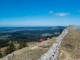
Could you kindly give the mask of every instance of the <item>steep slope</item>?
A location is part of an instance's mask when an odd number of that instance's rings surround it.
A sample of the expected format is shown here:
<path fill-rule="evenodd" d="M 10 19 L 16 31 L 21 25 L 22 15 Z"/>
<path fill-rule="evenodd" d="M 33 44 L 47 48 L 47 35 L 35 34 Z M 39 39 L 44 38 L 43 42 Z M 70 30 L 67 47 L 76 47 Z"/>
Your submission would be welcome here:
<path fill-rule="evenodd" d="M 69 32 L 62 41 L 61 47 L 60 51 L 59 60 L 80 60 L 80 31 L 79 27 L 78 27 L 74 25 L 70 25 L 66 28 Z"/>

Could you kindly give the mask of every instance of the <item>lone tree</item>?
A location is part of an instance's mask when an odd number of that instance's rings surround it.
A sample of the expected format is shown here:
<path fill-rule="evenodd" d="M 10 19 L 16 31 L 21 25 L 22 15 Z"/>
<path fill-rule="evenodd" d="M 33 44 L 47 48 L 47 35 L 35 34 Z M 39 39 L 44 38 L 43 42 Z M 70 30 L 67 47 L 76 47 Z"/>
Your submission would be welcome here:
<path fill-rule="evenodd" d="M 60 35 L 62 33 L 63 29 L 61 27 L 60 30 Z"/>
<path fill-rule="evenodd" d="M 19 49 L 24 48 L 22 47 L 27 47 L 29 45 L 26 44 L 26 40 L 20 40 L 19 43 Z"/>

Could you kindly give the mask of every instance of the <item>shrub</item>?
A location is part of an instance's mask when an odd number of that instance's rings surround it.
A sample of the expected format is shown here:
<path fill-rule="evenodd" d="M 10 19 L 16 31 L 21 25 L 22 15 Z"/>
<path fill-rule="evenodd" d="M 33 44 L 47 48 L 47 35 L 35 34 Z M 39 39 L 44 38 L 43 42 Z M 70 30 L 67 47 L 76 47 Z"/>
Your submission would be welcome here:
<path fill-rule="evenodd" d="M 6 50 L 5 48 L 5 53 L 6 55 L 12 53 L 14 50 L 15 52 L 15 47 L 12 41 L 11 42 L 9 45 L 9 48 L 8 46 Z"/>
<path fill-rule="evenodd" d="M 4 57 L 3 56 L 0 50 L 0 58 Z"/>
<path fill-rule="evenodd" d="M 19 49 L 24 48 L 22 47 L 27 47 L 29 45 L 26 44 L 26 40 L 20 40 L 19 43 Z"/>

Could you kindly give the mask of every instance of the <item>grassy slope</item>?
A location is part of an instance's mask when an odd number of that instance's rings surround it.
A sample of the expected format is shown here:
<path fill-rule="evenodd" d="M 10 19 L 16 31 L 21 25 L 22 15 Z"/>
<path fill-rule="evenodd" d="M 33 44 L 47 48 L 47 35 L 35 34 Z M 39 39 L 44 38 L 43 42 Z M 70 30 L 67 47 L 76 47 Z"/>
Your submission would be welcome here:
<path fill-rule="evenodd" d="M 56 37 L 55 37 L 51 39 L 43 42 L 41 43 L 31 42 L 33 43 L 29 43 L 27 44 L 32 46 L 28 47 L 27 47 L 20 50 L 14 52 L 15 56 L 13 59 L 10 60 L 38 60 L 43 54 L 47 52 L 54 42 Z M 42 47 L 44 44 L 47 44 L 45 43 L 49 44 L 46 48 Z M 5 57 L 1 59 L 0 60 L 5 60 L 6 57 Z M 35 49 L 30 49 L 33 48 Z M 36 47 L 38 48 L 35 48 Z"/>
<path fill-rule="evenodd" d="M 59 60 L 64 60 L 71 59 L 71 60 L 75 59 L 80 58 L 80 31 L 69 31 L 69 32 L 65 37 L 62 42 L 60 51 L 61 51 L 59 56 Z M 67 55 L 65 54 L 66 52 L 67 54 Z M 61 57 L 65 56 L 64 57 L 64 58 Z M 65 51 L 64 53 L 62 52 Z M 69 57 L 66 56 L 68 55 Z"/>

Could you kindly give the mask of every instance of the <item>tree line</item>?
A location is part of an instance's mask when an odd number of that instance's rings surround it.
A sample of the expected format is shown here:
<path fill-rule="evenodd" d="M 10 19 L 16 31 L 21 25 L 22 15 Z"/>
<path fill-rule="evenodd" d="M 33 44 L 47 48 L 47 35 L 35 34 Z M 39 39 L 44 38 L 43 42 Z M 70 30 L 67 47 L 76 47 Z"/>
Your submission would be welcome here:
<path fill-rule="evenodd" d="M 17 49 L 14 43 L 16 41 L 10 41 L 10 43 L 7 43 L 10 45 L 8 46 L 7 47 L 4 51 L 5 52 L 1 51 L 1 48 L 0 50 L 0 58 L 1 58 L 17 50 Z M 21 49 L 28 46 L 27 43 L 27 41 L 25 40 L 21 40 L 17 43 L 19 44 L 18 49 Z"/>

